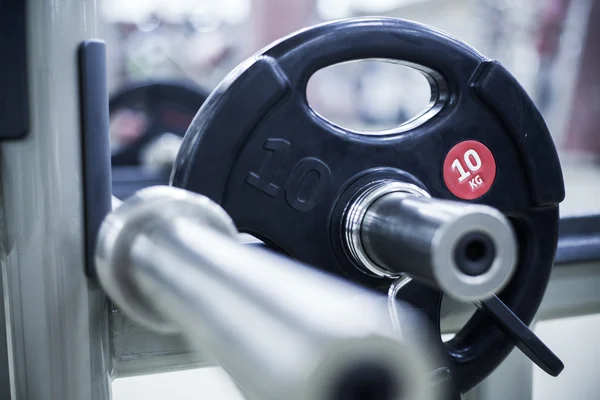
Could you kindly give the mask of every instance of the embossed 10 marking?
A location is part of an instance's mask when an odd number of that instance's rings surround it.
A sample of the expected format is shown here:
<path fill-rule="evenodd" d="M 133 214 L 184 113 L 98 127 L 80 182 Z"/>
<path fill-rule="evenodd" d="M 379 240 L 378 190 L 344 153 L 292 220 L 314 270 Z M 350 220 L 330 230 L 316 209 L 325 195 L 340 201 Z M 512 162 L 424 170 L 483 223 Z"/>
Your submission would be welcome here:
<path fill-rule="evenodd" d="M 299 161 L 288 176 L 284 189 L 286 202 L 293 208 L 302 212 L 310 211 L 317 207 L 327 191 L 331 181 L 331 170 L 322 160 L 312 157 L 306 157 Z M 262 166 L 258 172 L 249 172 L 246 179 L 247 183 L 264 193 L 275 198 L 281 189 L 274 181 L 289 154 L 291 143 L 284 139 L 278 138 L 268 138 L 262 147 L 267 151 L 267 156 Z"/>

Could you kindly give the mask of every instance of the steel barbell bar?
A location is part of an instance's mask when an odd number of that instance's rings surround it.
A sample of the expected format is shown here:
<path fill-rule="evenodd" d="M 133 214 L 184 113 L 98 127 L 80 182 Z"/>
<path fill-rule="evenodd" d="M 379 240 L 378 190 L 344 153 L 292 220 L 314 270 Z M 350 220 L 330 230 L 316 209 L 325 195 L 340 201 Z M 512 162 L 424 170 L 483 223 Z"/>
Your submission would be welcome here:
<path fill-rule="evenodd" d="M 209 350 L 251 399 L 295 399 L 430 399 L 432 395 L 426 376 L 425 357 L 401 339 L 391 326 L 387 297 L 358 287 L 261 248 L 239 244 L 237 230 L 226 212 L 206 197 L 171 187 L 153 187 L 139 191 L 107 216 L 100 230 L 96 255 L 97 272 L 102 285 L 113 301 L 134 320 L 158 332 L 182 334 L 202 351 Z"/>

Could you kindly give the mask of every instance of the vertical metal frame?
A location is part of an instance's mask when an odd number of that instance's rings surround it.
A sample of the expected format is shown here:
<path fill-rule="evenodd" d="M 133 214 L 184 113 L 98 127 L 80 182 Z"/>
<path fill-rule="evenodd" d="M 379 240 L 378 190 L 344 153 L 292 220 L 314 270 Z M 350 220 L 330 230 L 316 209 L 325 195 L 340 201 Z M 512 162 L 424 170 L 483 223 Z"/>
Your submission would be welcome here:
<path fill-rule="evenodd" d="M 2 274 L 0 274 L 0 399 L 4 399 L 11 400 L 11 376 L 9 368 L 9 350 L 7 338 L 5 311 L 3 298 L 2 294 L 3 280 Z"/>
<path fill-rule="evenodd" d="M 110 399 L 110 369 L 108 325 L 108 304 L 102 290 L 87 280 L 84 272 L 83 213 L 79 92 L 77 50 L 81 42 L 95 36 L 97 4 L 95 0 L 27 1 L 27 46 L 31 129 L 27 138 L 21 141 L 0 144 L 1 191 L 0 230 L 2 237 L 0 256 L 6 317 L 11 400 L 55 400 Z"/>

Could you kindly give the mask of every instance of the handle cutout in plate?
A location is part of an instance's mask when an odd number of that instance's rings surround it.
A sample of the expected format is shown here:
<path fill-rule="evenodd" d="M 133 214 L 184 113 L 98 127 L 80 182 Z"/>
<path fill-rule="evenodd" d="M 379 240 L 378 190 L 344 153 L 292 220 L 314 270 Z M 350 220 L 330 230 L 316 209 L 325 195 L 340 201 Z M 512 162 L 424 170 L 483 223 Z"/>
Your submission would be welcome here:
<path fill-rule="evenodd" d="M 426 68 L 395 60 L 373 59 L 366 59 L 335 64 L 321 69 L 312 75 L 307 84 L 307 101 L 312 111 L 322 119 L 349 132 L 372 136 L 385 136 L 405 132 L 421 125 L 434 116 L 442 109 L 448 98 L 448 87 L 441 74 Z"/>

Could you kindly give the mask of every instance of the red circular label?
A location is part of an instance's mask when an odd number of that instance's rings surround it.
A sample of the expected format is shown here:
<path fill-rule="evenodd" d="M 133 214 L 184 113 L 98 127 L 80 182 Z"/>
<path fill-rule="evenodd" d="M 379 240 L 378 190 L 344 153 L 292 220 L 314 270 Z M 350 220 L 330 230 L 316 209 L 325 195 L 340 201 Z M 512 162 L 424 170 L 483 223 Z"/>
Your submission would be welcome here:
<path fill-rule="evenodd" d="M 459 143 L 452 148 L 446 156 L 443 166 L 443 175 L 445 183 L 448 188 L 456 197 L 466 200 L 471 200 L 479 198 L 488 192 L 494 182 L 496 175 L 496 165 L 494 157 L 490 150 L 483 144 L 477 141 L 472 140 L 468 140 Z"/>

